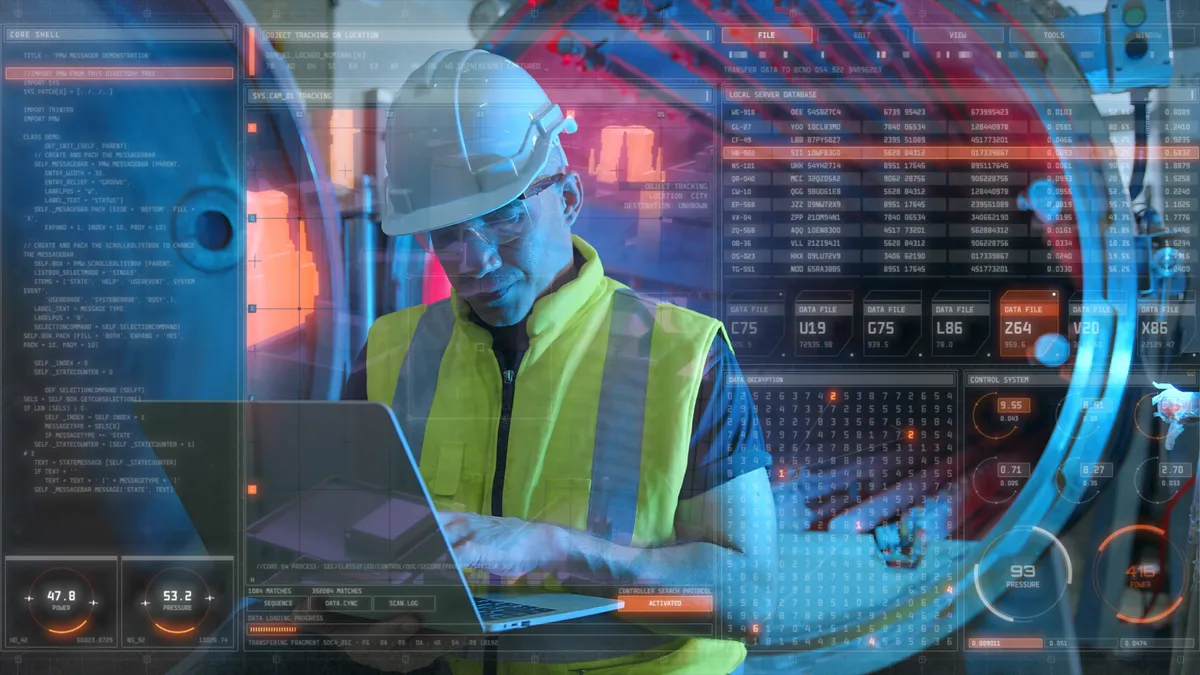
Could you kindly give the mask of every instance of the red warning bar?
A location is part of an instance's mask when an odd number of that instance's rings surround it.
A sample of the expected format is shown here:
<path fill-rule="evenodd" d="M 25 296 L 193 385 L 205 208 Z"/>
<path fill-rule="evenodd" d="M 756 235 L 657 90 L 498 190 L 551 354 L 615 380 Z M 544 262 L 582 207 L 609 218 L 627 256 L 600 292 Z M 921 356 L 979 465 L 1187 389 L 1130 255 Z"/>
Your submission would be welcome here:
<path fill-rule="evenodd" d="M 997 637 L 993 638 L 971 637 L 968 641 L 968 649 L 1026 650 L 1039 650 L 1044 648 L 1044 638 L 1024 637 Z"/>
<path fill-rule="evenodd" d="M 46 80 L 87 81 L 226 81 L 235 79 L 233 67 L 222 66 L 210 67 L 168 66 L 161 67 L 147 66 L 126 67 L 112 66 L 87 67 L 83 66 L 57 67 L 35 67 L 14 66 L 5 68 L 5 79 L 12 81 Z"/>
<path fill-rule="evenodd" d="M 256 73 L 256 49 L 257 51 L 256 39 L 257 35 L 255 27 L 247 25 L 246 29 L 247 39 L 246 58 L 245 62 L 246 66 L 246 75 L 249 77 L 254 77 Z"/>
<path fill-rule="evenodd" d="M 727 145 L 721 149 L 724 160 L 793 160 L 798 159 L 861 160 L 946 160 L 959 161 L 984 160 L 1029 161 L 1078 159 L 1095 161 L 1133 158 L 1132 148 L 1061 148 L 1006 146 L 968 146 L 962 147 L 907 145 L 863 146 L 831 146 L 814 144 L 801 146 L 753 146 Z M 1200 146 L 1154 146 L 1147 149 L 1147 160 L 1200 160 Z"/>

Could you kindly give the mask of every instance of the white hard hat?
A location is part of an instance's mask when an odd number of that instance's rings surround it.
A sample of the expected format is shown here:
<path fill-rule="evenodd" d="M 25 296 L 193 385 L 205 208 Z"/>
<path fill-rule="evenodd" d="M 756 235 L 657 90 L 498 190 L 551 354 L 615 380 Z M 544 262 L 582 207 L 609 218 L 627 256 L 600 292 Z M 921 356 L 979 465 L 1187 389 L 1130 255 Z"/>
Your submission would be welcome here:
<path fill-rule="evenodd" d="M 559 132 L 575 133 L 578 125 L 551 102 L 539 84 L 521 67 L 507 59 L 482 50 L 445 50 L 438 52 L 408 78 L 392 104 L 386 142 L 390 210 L 383 222 L 384 233 L 395 236 L 434 230 L 484 215 L 516 199 L 538 178 L 552 151 L 562 152 L 557 139 Z"/>

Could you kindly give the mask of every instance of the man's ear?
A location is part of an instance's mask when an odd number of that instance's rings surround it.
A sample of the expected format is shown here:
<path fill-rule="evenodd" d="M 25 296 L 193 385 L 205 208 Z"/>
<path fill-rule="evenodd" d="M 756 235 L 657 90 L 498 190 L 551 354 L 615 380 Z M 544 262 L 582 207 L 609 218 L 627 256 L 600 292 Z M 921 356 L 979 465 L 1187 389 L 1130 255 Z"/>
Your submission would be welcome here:
<path fill-rule="evenodd" d="M 568 228 L 572 227 L 578 216 L 583 203 L 584 195 L 581 179 L 578 173 L 574 171 L 569 171 L 561 183 L 562 187 L 564 226 Z"/>

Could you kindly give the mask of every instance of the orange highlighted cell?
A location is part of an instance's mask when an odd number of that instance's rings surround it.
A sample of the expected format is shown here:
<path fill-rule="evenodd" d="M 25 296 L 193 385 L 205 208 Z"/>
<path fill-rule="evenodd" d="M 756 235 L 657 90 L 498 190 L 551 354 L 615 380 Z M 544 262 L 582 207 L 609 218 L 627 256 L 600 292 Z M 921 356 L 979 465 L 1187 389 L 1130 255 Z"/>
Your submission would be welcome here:
<path fill-rule="evenodd" d="M 834 147 L 819 145 L 813 146 L 790 146 L 773 148 L 772 157 L 777 160 L 798 159 L 831 160 L 837 160 L 858 159 L 863 157 L 863 149 L 854 147 Z"/>
<path fill-rule="evenodd" d="M 998 397 L 996 404 L 996 412 L 1003 414 L 1029 414 L 1031 411 L 1031 398 L 1003 397 Z"/>
<path fill-rule="evenodd" d="M 1042 335 L 1057 333 L 1060 322 L 1060 304 L 1057 292 L 1049 290 L 1022 289 L 1006 291 L 1000 299 L 1000 310 L 999 352 L 1002 357 L 1013 358 L 1026 358 L 1036 341 Z"/>
<path fill-rule="evenodd" d="M 709 595 L 618 595 L 618 600 L 622 601 L 625 605 L 618 611 L 636 613 L 711 613 L 713 609 L 713 597 Z"/>
<path fill-rule="evenodd" d="M 1148 150 L 1148 158 L 1152 160 L 1158 159 L 1165 160 L 1200 160 L 1200 147 L 1194 146 L 1167 146 L 1163 147 L 1153 147 Z"/>
<path fill-rule="evenodd" d="M 257 133 L 257 123 L 252 122 L 247 124 L 247 133 Z"/>
<path fill-rule="evenodd" d="M 939 160 L 947 158 L 947 149 L 942 147 L 928 146 L 908 146 L 893 145 L 889 146 L 877 146 L 860 148 L 862 158 L 868 160 Z"/>
<path fill-rule="evenodd" d="M 247 495 L 257 495 L 257 484 L 247 484 Z"/>
<path fill-rule="evenodd" d="M 735 146 L 727 146 L 722 149 L 722 155 L 725 160 L 750 160 L 755 159 L 768 160 L 773 158 L 773 149 L 769 147 Z"/>
<path fill-rule="evenodd" d="M 764 148 L 768 159 L 806 159 L 805 153 L 808 148 L 801 146 L 795 147 L 782 147 Z"/>
<path fill-rule="evenodd" d="M 954 160 L 1013 160 L 1025 160 L 1030 158 L 1032 148 L 1001 146 L 966 146 L 962 147 L 947 148 L 947 158 Z"/>
<path fill-rule="evenodd" d="M 167 67 L 149 66 L 134 66 L 130 67 L 104 66 L 36 67 L 13 66 L 5 68 L 5 79 L 11 81 L 44 80 L 48 79 L 66 81 L 230 81 L 234 79 L 233 67 L 219 66 L 212 67 L 174 66 Z"/>
<path fill-rule="evenodd" d="M 968 649 L 1028 650 L 1041 649 L 1045 646 L 1043 638 L 1005 637 L 986 638 L 981 637 L 970 637 L 968 641 Z"/>
<path fill-rule="evenodd" d="M 1192 146 L 1151 146 L 1146 149 L 1146 158 L 1151 161 L 1174 160 L 1193 160 L 1200 159 L 1200 147 Z M 1131 146 L 1121 146 L 1106 148 L 1095 148 L 1095 159 L 1106 159 L 1113 160 L 1117 159 L 1132 160 L 1135 155 L 1135 149 Z"/>

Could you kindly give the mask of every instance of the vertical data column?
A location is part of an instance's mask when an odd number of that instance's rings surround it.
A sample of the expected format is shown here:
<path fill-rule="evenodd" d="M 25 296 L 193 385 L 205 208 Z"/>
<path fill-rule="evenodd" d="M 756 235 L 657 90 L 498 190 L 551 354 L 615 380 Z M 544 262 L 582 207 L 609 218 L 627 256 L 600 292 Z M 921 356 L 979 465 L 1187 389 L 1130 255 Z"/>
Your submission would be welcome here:
<path fill-rule="evenodd" d="M 1064 171 L 1068 171 L 1081 161 L 1089 162 L 1095 167 L 1103 170 L 1105 178 L 1101 184 L 1092 186 L 1092 190 L 1099 193 L 1105 193 L 1111 197 L 1127 194 L 1127 187 L 1124 183 L 1120 169 L 1120 157 L 1132 158 L 1133 154 L 1132 149 L 1128 147 L 1119 152 L 1114 148 L 1097 148 L 1090 152 L 1079 151 L 1078 155 L 1084 158 L 1071 160 L 1063 159 L 1062 164 Z M 1112 210 L 1110 222 L 1099 221 L 1100 227 L 1105 228 L 1106 236 L 1112 239 L 1134 239 L 1139 233 L 1137 223 L 1132 209 L 1118 208 Z M 1137 268 L 1130 252 L 1122 250 L 1107 250 L 1100 253 L 1104 256 L 1107 274 L 1128 276 L 1135 273 Z M 1103 125 L 1105 131 L 1120 130 L 1120 126 L 1110 126 L 1108 122 L 1097 123 Z M 1070 197 L 1073 205 L 1077 199 L 1087 198 L 1087 193 L 1080 195 L 1072 193 Z M 1097 175 L 1097 171 L 1088 171 L 1088 175 Z M 1054 110 L 1057 113 L 1064 114 L 1069 111 Z M 1108 214 L 1096 214 L 1101 218 Z"/>
<path fill-rule="evenodd" d="M 1187 272 L 1197 263 L 1195 246 L 1200 229 L 1200 166 L 1196 149 L 1200 136 L 1200 104 L 1193 102 L 1169 104 L 1164 107 L 1163 114 L 1164 124 L 1161 154 L 1163 189 L 1163 227 L 1169 234 L 1162 242 L 1163 246 L 1175 249 L 1173 271 Z M 1186 90 L 1194 99 L 1196 88 Z M 1182 265 L 1186 269 L 1175 269 Z"/>
<path fill-rule="evenodd" d="M 1096 181 L 1100 174 L 1091 163 L 1093 138 L 1086 124 L 1079 121 L 1072 107 L 1047 107 L 1043 129 L 1034 124 L 1029 130 L 1027 148 L 1028 181 L 1022 174 L 1023 182 L 1029 186 L 1020 197 L 1024 207 L 1033 212 L 1028 272 L 1035 277 L 1081 275 L 1084 256 L 1083 243 L 1089 235 L 1077 219 L 1082 214 L 1089 219 L 1091 211 L 1109 203 L 1105 186 Z"/>
<path fill-rule="evenodd" d="M 730 100 L 730 94 L 722 104 L 722 148 L 723 174 L 722 197 L 723 228 L 721 262 L 723 274 L 738 277 L 766 276 L 773 273 L 771 262 L 771 215 L 773 190 L 771 176 L 770 150 L 766 147 L 770 139 L 770 122 L 765 119 L 762 108 L 748 100 Z"/>
<path fill-rule="evenodd" d="M 948 157 L 952 170 L 949 174 L 949 184 L 954 196 L 948 199 L 951 275 L 977 277 L 1000 276 L 1009 277 L 1026 275 L 1029 258 L 1027 216 L 1015 212 L 1017 193 L 1030 182 L 1022 150 L 1013 146 L 1025 140 L 1025 123 L 1010 120 L 1012 110 L 1002 103 L 980 103 L 971 105 L 969 122 L 955 122 L 960 137 L 968 141 L 965 147 L 948 149 Z"/>
<path fill-rule="evenodd" d="M 784 142 L 774 150 L 781 171 L 777 172 L 775 182 L 779 186 L 774 206 L 776 214 L 776 261 L 778 273 L 791 276 L 821 276 L 858 274 L 862 257 L 858 242 L 862 231 L 860 190 L 861 176 L 853 162 L 860 150 L 850 147 L 859 136 L 860 122 L 843 118 L 843 109 L 830 104 L 792 103 L 786 107 L 788 119 L 776 123 L 776 130 Z"/>
<path fill-rule="evenodd" d="M 863 210 L 871 215 L 874 222 L 866 223 L 865 273 L 871 275 L 894 276 L 922 276 L 944 274 L 947 260 L 945 243 L 946 173 L 939 169 L 946 152 L 939 144 L 945 137 L 947 126 L 945 121 L 930 119 L 925 105 L 892 103 L 883 108 L 883 120 L 864 123 L 873 144 L 863 148 L 864 161 L 869 170 L 865 172 Z"/>
<path fill-rule="evenodd" d="M 771 213 L 750 209 L 746 203 L 747 198 L 769 199 L 772 175 L 768 162 L 752 159 L 727 163 L 723 176 L 722 197 L 728 208 L 724 208 L 722 240 L 726 252 L 722 264 L 723 272 L 743 276 L 749 276 L 768 273 L 768 265 L 764 263 L 758 264 L 754 258 L 761 252 L 769 252 L 772 233 Z M 740 259 L 747 254 L 752 258 L 748 260 Z M 734 203 L 738 204 L 738 208 L 731 208 Z M 739 254 L 734 261 L 734 253 Z"/>
<path fill-rule="evenodd" d="M 773 233 L 779 251 L 777 265 L 780 274 L 789 275 L 852 274 L 857 270 L 862 254 L 853 244 L 862 234 L 863 225 L 855 220 L 856 212 L 822 210 L 818 207 L 812 210 L 796 208 L 777 215 Z M 776 185 L 785 188 L 790 199 L 816 198 L 811 202 L 814 207 L 824 205 L 821 198 L 841 198 L 858 187 L 862 177 L 857 172 L 820 170 L 811 173 L 805 169 L 805 160 L 794 159 L 780 162 L 787 171 L 774 172 Z M 824 169 L 829 163 L 823 160 L 817 163 Z"/>
<path fill-rule="evenodd" d="M 1180 283 L 1189 278 L 1194 285 L 1200 253 L 1197 249 L 1200 232 L 1200 161 L 1200 97 L 1196 86 L 1166 93 L 1177 98 L 1162 107 L 1163 131 L 1161 153 L 1162 183 L 1162 209 L 1160 226 L 1164 233 L 1160 240 L 1162 248 L 1156 251 L 1151 262 L 1153 273 L 1163 275 L 1165 283 Z M 1178 317 L 1180 330 L 1187 336 L 1179 342 L 1182 352 L 1200 352 L 1200 344 L 1196 343 L 1197 321 L 1193 302 L 1190 316 Z"/>

